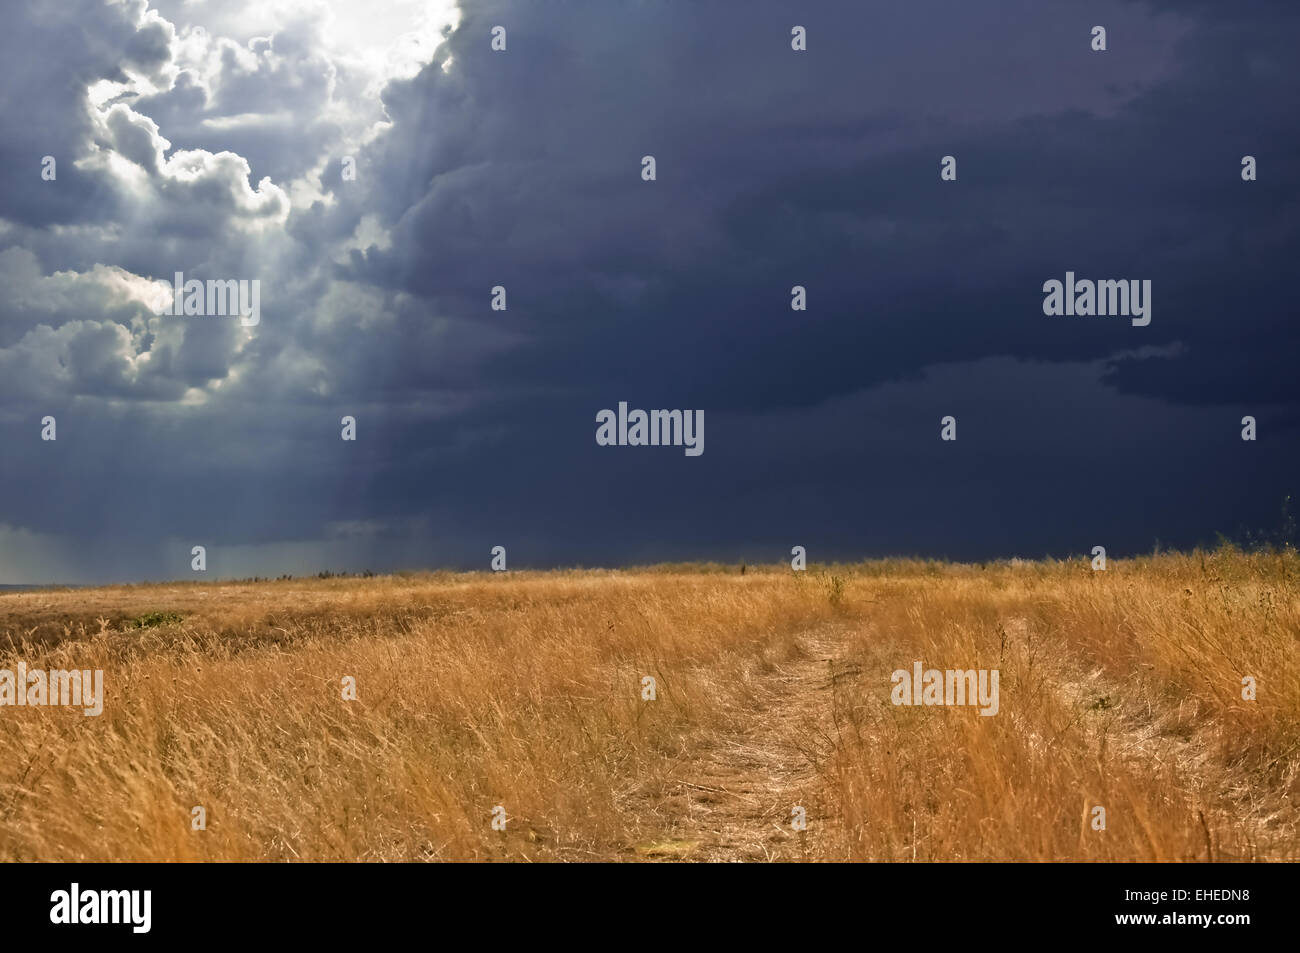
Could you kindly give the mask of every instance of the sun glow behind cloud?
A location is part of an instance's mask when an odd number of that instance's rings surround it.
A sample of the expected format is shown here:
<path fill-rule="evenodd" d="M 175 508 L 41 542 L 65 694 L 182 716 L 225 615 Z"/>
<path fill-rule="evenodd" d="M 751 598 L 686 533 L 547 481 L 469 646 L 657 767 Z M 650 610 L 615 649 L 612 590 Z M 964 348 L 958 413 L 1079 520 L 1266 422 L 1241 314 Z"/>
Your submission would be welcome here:
<path fill-rule="evenodd" d="M 412 76 L 429 61 L 448 28 L 454 28 L 461 18 L 456 0 L 281 0 L 277 2 L 231 2 L 227 0 L 157 0 L 152 4 L 181 31 L 199 26 L 210 36 L 225 36 L 245 44 L 255 37 L 271 36 L 290 23 L 312 22 L 318 26 L 323 46 L 333 60 L 366 74 L 377 90 L 388 79 Z"/>
<path fill-rule="evenodd" d="M 448 28 L 454 29 L 461 16 L 455 0 L 389 0 L 381 3 L 335 3 L 330 5 L 332 14 L 323 33 L 328 46 L 342 56 L 358 59 L 383 82 L 392 78 L 413 76 L 430 60 Z"/>

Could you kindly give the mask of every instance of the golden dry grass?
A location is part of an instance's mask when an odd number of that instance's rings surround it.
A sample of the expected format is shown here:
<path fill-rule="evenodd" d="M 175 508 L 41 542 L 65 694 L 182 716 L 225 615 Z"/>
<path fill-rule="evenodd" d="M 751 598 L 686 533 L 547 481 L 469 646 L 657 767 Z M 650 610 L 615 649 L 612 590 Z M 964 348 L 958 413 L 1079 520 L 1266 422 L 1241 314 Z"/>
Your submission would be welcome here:
<path fill-rule="evenodd" d="M 1203 860 L 1300 858 L 1300 559 L 1223 552 L 1111 562 L 1107 572 L 1091 573 L 1085 561 L 976 567 L 893 560 L 793 573 L 788 568 L 662 567 L 645 571 L 411 575 L 233 584 L 173 584 L 0 595 L 0 667 L 104 669 L 107 699 L 100 718 L 61 708 L 0 707 L 0 860 L 763 860 Z M 974 708 L 894 707 L 889 675 L 919 659 L 928 667 L 1000 670 L 1000 714 L 982 718 Z M 191 807 L 206 807 L 207 830 L 191 831 Z M 1242 700 L 1242 676 L 1258 679 L 1258 699 Z M 1107 829 L 1092 830 L 1090 808 L 1105 806 Z M 342 699 L 342 676 L 357 679 L 357 701 Z M 806 809 L 807 832 L 791 829 L 793 806 Z M 657 679 L 657 699 L 642 701 L 641 678 Z M 508 814 L 504 833 L 490 826 L 497 804 Z"/>

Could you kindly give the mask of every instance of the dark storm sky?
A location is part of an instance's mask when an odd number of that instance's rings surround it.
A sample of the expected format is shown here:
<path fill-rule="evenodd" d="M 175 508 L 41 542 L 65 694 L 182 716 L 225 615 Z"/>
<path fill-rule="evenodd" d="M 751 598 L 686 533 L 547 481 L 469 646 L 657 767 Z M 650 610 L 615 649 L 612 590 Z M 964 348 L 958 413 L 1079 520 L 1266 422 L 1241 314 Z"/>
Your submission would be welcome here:
<path fill-rule="evenodd" d="M 776 562 L 802 544 L 813 561 L 907 554 L 969 559 L 1147 551 L 1277 525 L 1282 496 L 1297 489 L 1300 388 L 1295 272 L 1300 245 L 1300 5 L 1293 2 L 788 2 L 532 0 L 463 3 L 445 35 L 410 2 L 376 3 L 331 16 L 329 3 L 81 2 L 4 9 L 0 160 L 0 583 L 190 578 L 190 547 L 207 546 L 209 577 L 436 566 L 487 568 L 491 547 L 506 546 L 511 568 L 709 558 Z M 1069 271 L 1088 279 L 1150 279 L 1153 319 L 1045 316 L 1042 284 Z M 618 406 L 705 411 L 705 449 L 596 446 L 596 413 Z M 151 295 L 178 270 L 190 278 L 259 279 L 262 321 L 155 314 Z M 492 286 L 507 287 L 508 311 L 490 310 Z M 357 418 L 357 442 L 340 440 L 342 415 Z M 807 52 L 790 50 L 793 25 L 807 27 Z M 807 287 L 808 311 L 790 310 L 794 284 Z M 957 181 L 940 181 L 942 156 L 957 158 Z M 1242 156 L 1257 157 L 1258 181 L 1241 180 Z M 1239 438 L 1245 414 L 1258 419 L 1258 441 Z M 657 181 L 641 181 L 641 156 L 656 157 Z M 939 440 L 944 415 L 957 418 L 957 441 Z M 489 48 L 494 25 L 507 28 L 506 52 Z M 57 418 L 57 441 L 41 441 L 43 416 Z M 1094 25 L 1107 28 L 1107 51 L 1090 49 Z M 41 180 L 43 156 L 57 158 L 57 179 Z"/>

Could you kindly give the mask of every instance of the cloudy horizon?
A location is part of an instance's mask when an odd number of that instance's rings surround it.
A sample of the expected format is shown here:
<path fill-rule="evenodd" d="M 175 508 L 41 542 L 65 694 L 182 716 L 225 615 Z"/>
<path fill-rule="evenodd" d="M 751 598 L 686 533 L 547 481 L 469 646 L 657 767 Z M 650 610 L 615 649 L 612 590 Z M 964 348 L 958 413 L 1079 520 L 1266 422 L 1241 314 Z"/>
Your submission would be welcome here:
<path fill-rule="evenodd" d="M 1292 275 L 1300 246 L 1297 211 L 1300 6 L 1267 0 L 1222 4 L 1152 0 L 847 3 L 532 2 L 77 0 L 6 8 L 0 213 L 0 585 L 191 579 L 191 547 L 205 547 L 207 579 L 488 565 L 493 546 L 505 546 L 511 569 L 700 560 L 782 562 L 800 544 L 812 562 L 903 555 L 969 560 L 1085 554 L 1100 544 L 1114 557 L 1276 528 L 1300 464 L 1300 382 Z M 703 411 L 705 450 L 599 444 L 597 414 L 619 406 Z M 1149 280 L 1149 325 L 1127 317 L 1045 313 L 1044 282 Z M 177 272 L 187 279 L 259 282 L 260 319 L 159 313 Z M 806 28 L 806 50 L 791 49 L 794 26 Z M 806 310 L 792 310 L 793 287 L 806 289 Z"/>

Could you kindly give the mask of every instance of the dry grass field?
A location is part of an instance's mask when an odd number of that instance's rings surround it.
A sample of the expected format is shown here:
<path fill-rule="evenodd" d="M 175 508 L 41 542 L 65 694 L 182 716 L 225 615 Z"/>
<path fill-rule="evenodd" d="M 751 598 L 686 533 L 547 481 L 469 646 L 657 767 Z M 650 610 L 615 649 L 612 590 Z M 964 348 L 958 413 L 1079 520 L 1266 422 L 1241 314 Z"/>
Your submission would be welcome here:
<path fill-rule="evenodd" d="M 1252 555 L 1223 551 L 1118 561 L 1092 573 L 1086 560 L 973 566 L 899 560 L 827 567 L 668 566 L 643 570 L 434 574 L 34 591 L 0 596 L 0 668 L 103 669 L 107 697 L 101 717 L 62 707 L 0 707 L 0 859 L 187 861 L 562 860 L 1191 861 L 1300 859 L 1300 561 L 1294 553 Z M 890 673 L 919 661 L 940 669 L 998 669 L 1000 710 L 893 705 Z M 206 808 L 206 830 L 192 830 L 192 807 Z M 1243 700 L 1243 676 L 1257 679 L 1257 698 Z M 356 678 L 357 699 L 343 700 L 343 677 Z M 643 677 L 655 678 L 655 700 L 642 700 Z M 804 808 L 807 830 L 794 829 L 794 807 Z M 507 818 L 504 832 L 491 826 L 497 805 Z M 1093 829 L 1096 806 L 1105 807 L 1105 830 Z"/>

